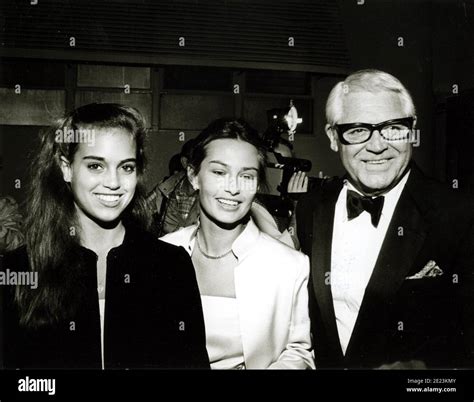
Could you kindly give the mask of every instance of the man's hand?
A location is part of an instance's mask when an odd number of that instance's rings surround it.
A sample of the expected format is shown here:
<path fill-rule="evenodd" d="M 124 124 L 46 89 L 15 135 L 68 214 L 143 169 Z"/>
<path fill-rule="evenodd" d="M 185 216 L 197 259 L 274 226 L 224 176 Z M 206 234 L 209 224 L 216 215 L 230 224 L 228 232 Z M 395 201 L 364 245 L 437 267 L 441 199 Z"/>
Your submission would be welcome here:
<path fill-rule="evenodd" d="M 307 177 L 305 172 L 299 171 L 293 174 L 290 179 L 288 183 L 287 193 L 303 193 L 307 192 L 308 188 L 308 177 Z"/>
<path fill-rule="evenodd" d="M 423 361 L 417 360 L 411 360 L 409 361 L 402 361 L 404 362 L 397 361 L 393 363 L 389 364 L 384 364 L 377 369 L 380 369 L 396 370 L 415 369 L 427 369 L 426 365 Z"/>

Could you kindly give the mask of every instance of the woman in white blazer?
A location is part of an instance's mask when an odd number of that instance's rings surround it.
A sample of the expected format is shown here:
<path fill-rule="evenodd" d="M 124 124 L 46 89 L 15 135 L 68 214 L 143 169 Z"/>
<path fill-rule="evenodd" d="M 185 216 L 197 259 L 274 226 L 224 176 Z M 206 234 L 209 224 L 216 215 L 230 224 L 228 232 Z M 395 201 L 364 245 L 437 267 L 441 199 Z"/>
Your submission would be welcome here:
<path fill-rule="evenodd" d="M 308 257 L 260 231 L 250 217 L 250 209 L 259 185 L 264 182 L 265 150 L 261 144 L 258 133 L 242 120 L 218 119 L 212 123 L 197 137 L 188 168 L 188 176 L 193 187 L 199 191 L 200 219 L 198 223 L 164 236 L 162 240 L 185 248 L 193 260 L 201 295 L 206 328 L 206 343 L 212 369 L 261 369 L 265 368 L 304 369 L 314 368 L 311 344 L 307 286 L 309 271 L 309 261 Z"/>

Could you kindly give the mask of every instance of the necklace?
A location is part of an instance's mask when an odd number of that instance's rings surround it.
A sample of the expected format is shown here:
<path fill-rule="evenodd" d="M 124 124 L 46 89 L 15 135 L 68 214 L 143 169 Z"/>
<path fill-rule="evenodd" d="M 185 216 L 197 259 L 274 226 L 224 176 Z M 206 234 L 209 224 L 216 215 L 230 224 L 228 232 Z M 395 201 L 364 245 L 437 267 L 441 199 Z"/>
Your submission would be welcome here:
<path fill-rule="evenodd" d="M 202 255 L 207 258 L 217 260 L 215 259 L 220 259 L 226 256 L 232 252 L 232 248 L 228 251 L 221 255 L 215 256 L 210 255 L 205 253 L 201 247 L 199 240 L 199 235 L 198 237 L 199 231 L 198 234 L 196 236 L 196 240 L 198 248 Z"/>

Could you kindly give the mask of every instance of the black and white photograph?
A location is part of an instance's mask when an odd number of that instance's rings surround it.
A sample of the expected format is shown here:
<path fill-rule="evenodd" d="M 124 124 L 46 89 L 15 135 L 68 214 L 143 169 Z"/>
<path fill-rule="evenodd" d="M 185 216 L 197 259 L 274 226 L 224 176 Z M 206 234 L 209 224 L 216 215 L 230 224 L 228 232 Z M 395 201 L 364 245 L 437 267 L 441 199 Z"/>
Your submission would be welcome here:
<path fill-rule="evenodd" d="M 0 400 L 103 400 L 474 401 L 474 34 L 474 0 L 0 0 Z"/>

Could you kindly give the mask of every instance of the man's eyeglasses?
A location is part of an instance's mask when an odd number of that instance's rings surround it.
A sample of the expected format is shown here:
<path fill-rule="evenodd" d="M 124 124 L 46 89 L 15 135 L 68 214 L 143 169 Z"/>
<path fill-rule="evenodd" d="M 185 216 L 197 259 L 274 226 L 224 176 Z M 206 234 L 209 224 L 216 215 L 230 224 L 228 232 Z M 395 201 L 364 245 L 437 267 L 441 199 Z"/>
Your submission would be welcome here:
<path fill-rule="evenodd" d="M 400 141 L 408 139 L 413 128 L 414 118 L 412 117 L 405 117 L 407 118 L 402 118 L 385 121 L 377 124 L 361 123 L 336 124 L 331 127 L 336 130 L 341 143 L 346 145 L 359 144 L 369 141 L 375 130 L 379 131 L 382 137 L 387 141 Z"/>

